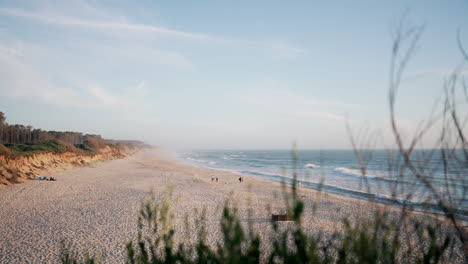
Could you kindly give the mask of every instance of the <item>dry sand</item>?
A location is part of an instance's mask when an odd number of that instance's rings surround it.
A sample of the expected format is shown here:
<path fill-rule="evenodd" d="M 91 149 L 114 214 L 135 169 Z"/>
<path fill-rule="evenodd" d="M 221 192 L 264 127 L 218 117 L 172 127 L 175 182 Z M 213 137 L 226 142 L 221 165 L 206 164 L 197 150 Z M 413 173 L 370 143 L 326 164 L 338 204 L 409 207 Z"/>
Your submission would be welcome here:
<path fill-rule="evenodd" d="M 207 223 L 209 230 L 218 230 L 222 207 L 227 198 L 238 205 L 242 222 L 248 221 L 248 200 L 251 199 L 252 214 L 250 219 L 254 224 L 255 229 L 264 234 L 269 233 L 271 212 L 280 213 L 285 209 L 280 184 L 245 176 L 243 184 L 238 182 L 239 174 L 194 167 L 169 158 L 154 149 L 137 153 L 124 159 L 103 162 L 80 168 L 76 168 L 48 175 L 58 178 L 57 182 L 35 181 L 0 188 L 0 263 L 57 263 L 61 241 L 72 242 L 77 250 L 100 254 L 105 263 L 116 263 L 125 256 L 125 243 L 135 236 L 137 215 L 142 201 L 151 189 L 159 196 L 167 192 L 168 185 L 172 184 L 177 201 L 175 209 L 176 213 L 176 230 L 182 230 L 184 216 L 196 209 L 207 209 Z M 302 189 L 300 194 L 306 205 L 303 224 L 310 229 L 332 230 L 340 226 L 342 217 L 370 214 L 369 203 L 333 195 L 320 194 L 310 190 Z M 317 200 L 317 196 L 321 199 L 316 211 L 312 211 L 312 203 Z M 216 231 L 211 231 L 207 237 L 213 241 L 217 235 Z M 211 182 L 212 175 L 219 177 L 219 182 Z"/>

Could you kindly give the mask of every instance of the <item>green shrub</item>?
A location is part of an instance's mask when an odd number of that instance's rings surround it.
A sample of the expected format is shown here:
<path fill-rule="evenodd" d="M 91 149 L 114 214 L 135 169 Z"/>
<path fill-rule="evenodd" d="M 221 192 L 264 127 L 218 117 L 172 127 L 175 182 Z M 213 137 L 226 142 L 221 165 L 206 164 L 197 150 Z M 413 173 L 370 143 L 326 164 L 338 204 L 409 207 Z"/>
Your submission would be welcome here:
<path fill-rule="evenodd" d="M 75 146 L 69 143 L 65 142 L 61 140 L 48 140 L 42 142 L 36 143 L 14 144 L 10 144 L 0 145 L 0 155 L 27 155 L 40 152 L 65 153 L 65 152 L 82 153 L 93 153 L 98 150 L 87 143 L 81 144 Z"/>
<path fill-rule="evenodd" d="M 86 143 L 82 143 L 84 144 L 79 144 L 75 145 L 75 147 L 82 150 L 86 152 L 93 152 L 96 150 L 93 147 Z"/>
<path fill-rule="evenodd" d="M 88 253 L 83 256 L 79 256 L 76 252 L 71 251 L 71 246 L 66 244 L 62 243 L 60 251 L 60 262 L 64 264 L 94 264 L 99 263 L 98 258 L 95 256 L 91 257 Z"/>
<path fill-rule="evenodd" d="M 54 140 L 50 140 L 38 143 L 15 144 L 5 144 L 5 146 L 9 148 L 13 154 L 18 155 L 25 155 L 37 152 L 45 152 L 62 153 L 66 151 L 66 150 L 65 146 Z"/>

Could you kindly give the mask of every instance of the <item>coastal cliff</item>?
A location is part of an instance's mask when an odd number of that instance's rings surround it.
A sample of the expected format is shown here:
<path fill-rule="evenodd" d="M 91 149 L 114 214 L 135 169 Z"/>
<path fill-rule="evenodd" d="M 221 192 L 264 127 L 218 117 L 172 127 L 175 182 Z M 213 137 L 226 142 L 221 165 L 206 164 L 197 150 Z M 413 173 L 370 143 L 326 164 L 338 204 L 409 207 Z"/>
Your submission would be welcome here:
<path fill-rule="evenodd" d="M 74 167 L 86 166 L 92 163 L 102 161 L 123 158 L 138 151 L 139 148 L 135 146 L 125 146 L 119 147 L 111 145 L 107 145 L 92 154 L 86 154 L 70 152 L 61 153 L 45 152 L 34 153 L 29 155 L 13 156 L 8 156 L 6 155 L 0 156 L 0 185 L 8 185 L 23 182 L 27 180 L 46 175 L 51 172 L 63 170 Z"/>

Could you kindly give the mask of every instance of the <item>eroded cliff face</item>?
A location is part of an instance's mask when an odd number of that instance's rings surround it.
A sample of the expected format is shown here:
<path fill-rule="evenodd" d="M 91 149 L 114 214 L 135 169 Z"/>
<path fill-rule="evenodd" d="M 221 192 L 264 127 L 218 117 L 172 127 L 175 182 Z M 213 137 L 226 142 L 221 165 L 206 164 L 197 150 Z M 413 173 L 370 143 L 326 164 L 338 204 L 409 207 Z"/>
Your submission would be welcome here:
<path fill-rule="evenodd" d="M 137 148 L 120 148 L 111 146 L 107 146 L 99 150 L 98 154 L 90 155 L 86 155 L 68 152 L 59 154 L 57 153 L 39 153 L 26 156 L 20 156 L 12 157 L 0 156 L 0 186 L 23 182 L 30 179 L 33 179 L 39 176 L 44 176 L 51 172 L 63 170 L 74 167 L 85 166 L 95 162 L 122 158 L 137 151 Z"/>

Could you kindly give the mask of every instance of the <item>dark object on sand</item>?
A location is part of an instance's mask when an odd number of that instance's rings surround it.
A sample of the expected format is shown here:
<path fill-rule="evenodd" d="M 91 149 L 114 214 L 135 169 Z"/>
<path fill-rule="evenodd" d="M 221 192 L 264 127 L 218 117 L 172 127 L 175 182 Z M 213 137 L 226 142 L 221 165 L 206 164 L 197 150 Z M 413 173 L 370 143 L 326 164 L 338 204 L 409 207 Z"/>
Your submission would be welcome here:
<path fill-rule="evenodd" d="M 36 180 L 41 180 L 52 181 L 56 181 L 56 178 L 52 177 L 49 178 L 44 176 L 39 176 L 41 177 L 36 177 Z"/>
<path fill-rule="evenodd" d="M 272 220 L 275 221 L 292 221 L 293 219 L 286 214 L 284 215 L 276 215 L 272 214 Z"/>

